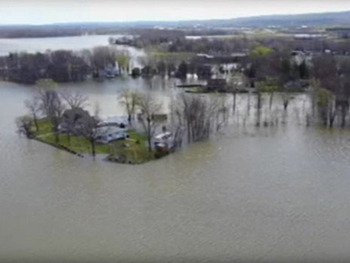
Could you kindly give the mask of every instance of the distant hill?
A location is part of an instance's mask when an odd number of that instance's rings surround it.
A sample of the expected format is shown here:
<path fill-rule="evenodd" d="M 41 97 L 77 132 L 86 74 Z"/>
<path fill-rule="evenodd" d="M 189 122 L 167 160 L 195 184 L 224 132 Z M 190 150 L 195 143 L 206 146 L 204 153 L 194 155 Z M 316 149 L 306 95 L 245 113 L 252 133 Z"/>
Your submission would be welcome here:
<path fill-rule="evenodd" d="M 75 35 L 79 35 L 87 33 L 92 34 L 111 34 L 126 33 L 133 29 L 160 27 L 188 27 L 199 26 L 215 28 L 216 27 L 260 27 L 275 26 L 290 27 L 306 25 L 309 26 L 350 26 L 350 11 L 342 12 L 318 13 L 291 15 L 274 15 L 250 17 L 241 18 L 225 19 L 198 20 L 186 21 L 147 21 L 125 22 L 110 22 L 66 23 L 42 25 L 37 26 L 29 25 L 24 25 L 0 26 L 0 38 L 33 37 L 68 36 Z"/>
<path fill-rule="evenodd" d="M 264 16 L 241 18 L 233 19 L 231 20 L 234 25 L 249 26 L 266 26 L 270 25 L 285 26 L 299 26 L 303 25 L 316 26 L 321 26 L 344 25 L 350 25 L 350 11 L 346 11 L 344 12 L 316 13 L 307 14 L 289 15 L 278 15 Z"/>
<path fill-rule="evenodd" d="M 322 26 L 345 25 L 350 25 L 350 11 L 345 11 L 343 12 L 315 13 L 304 14 L 288 15 L 273 15 L 259 16 L 239 18 L 227 19 L 203 20 L 189 21 L 167 22 L 138 22 L 139 25 L 156 25 L 163 26 L 161 25 L 185 26 L 198 25 L 198 24 L 206 26 L 221 26 L 244 27 L 255 27 L 278 26 L 300 26 L 304 25 L 313 26 Z"/>
<path fill-rule="evenodd" d="M 237 26 L 258 27 L 260 26 L 265 27 L 270 25 L 281 26 L 302 26 L 300 25 L 319 26 L 344 25 L 350 25 L 350 11 L 346 11 L 342 12 L 316 13 L 289 15 L 271 15 L 226 19 L 193 20 L 187 21 L 147 21 L 125 22 L 116 22 L 94 23 L 81 23 L 65 24 L 71 26 L 98 26 L 102 27 L 107 25 L 121 27 L 143 27 L 166 26 L 176 27 L 187 26 L 192 26 L 200 24 L 207 26 Z"/>

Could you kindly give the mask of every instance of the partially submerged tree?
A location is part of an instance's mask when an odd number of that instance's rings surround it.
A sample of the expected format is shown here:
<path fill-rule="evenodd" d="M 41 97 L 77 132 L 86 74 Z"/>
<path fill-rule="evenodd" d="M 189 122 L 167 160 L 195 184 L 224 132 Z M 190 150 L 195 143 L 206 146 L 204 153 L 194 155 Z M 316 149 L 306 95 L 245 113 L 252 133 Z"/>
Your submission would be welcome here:
<path fill-rule="evenodd" d="M 262 101 L 262 96 L 263 86 L 259 85 L 258 86 L 256 89 L 257 101 L 256 107 L 257 109 L 257 115 L 256 126 L 259 127 L 261 123 L 261 117 Z"/>
<path fill-rule="evenodd" d="M 38 116 L 40 112 L 40 99 L 36 96 L 34 96 L 30 99 L 25 101 L 25 105 L 29 112 L 32 117 L 36 130 L 37 131 L 39 131 L 38 118 Z"/>
<path fill-rule="evenodd" d="M 18 131 L 19 134 L 23 134 L 28 138 L 32 138 L 33 135 L 31 130 L 33 122 L 33 119 L 29 116 L 21 116 L 16 119 L 16 124 Z"/>
<path fill-rule="evenodd" d="M 177 108 L 176 109 L 176 114 L 178 117 L 180 123 L 183 123 L 186 128 L 187 132 L 187 139 L 189 143 L 193 142 L 207 139 L 213 131 L 218 130 L 216 129 L 222 125 L 218 123 L 218 114 L 220 111 L 220 102 L 216 98 L 192 96 L 184 93 L 179 95 Z"/>
<path fill-rule="evenodd" d="M 338 72 L 338 67 L 335 58 L 332 56 L 320 56 L 313 58 L 313 70 L 312 70 L 314 78 L 317 79 L 322 87 L 331 91 L 335 92 L 337 87 L 336 82 L 337 84 Z"/>
<path fill-rule="evenodd" d="M 319 114 L 320 117 L 324 125 L 327 126 L 327 123 L 331 128 L 333 125 L 333 123 L 336 116 L 337 112 L 335 105 L 335 97 L 333 93 L 328 90 L 323 88 L 319 88 L 317 91 L 316 96 L 316 103 L 318 108 Z"/>
<path fill-rule="evenodd" d="M 148 93 L 146 94 L 140 94 L 138 101 L 138 106 L 141 111 L 139 118 L 141 122 L 145 132 L 147 138 L 148 144 L 148 149 L 150 153 L 152 150 L 152 138 L 155 134 L 156 130 L 160 123 L 159 122 L 155 116 L 160 113 L 160 112 L 162 108 L 162 104 L 161 102 L 157 102 L 155 98 L 153 97 Z"/>
<path fill-rule="evenodd" d="M 266 80 L 260 83 L 259 84 L 259 88 L 258 88 L 260 92 L 265 92 L 269 93 L 270 97 L 269 102 L 269 109 L 271 110 L 273 102 L 274 94 L 276 92 L 279 90 L 277 83 L 272 79 L 266 79 Z"/>
<path fill-rule="evenodd" d="M 283 107 L 286 112 L 287 109 L 289 104 L 290 98 L 288 91 L 287 91 L 284 89 L 282 93 L 282 95 Z"/>
<path fill-rule="evenodd" d="M 140 97 L 140 93 L 136 91 L 129 89 L 125 89 L 120 93 L 119 98 L 119 102 L 125 109 L 127 113 L 128 117 L 128 121 L 131 126 L 131 121 L 135 113 Z"/>
<path fill-rule="evenodd" d="M 346 57 L 337 57 L 326 55 L 313 58 L 313 75 L 317 81 L 318 87 L 314 97 L 316 98 L 320 117 L 325 125 L 332 127 L 336 117 L 340 112 L 341 126 L 344 127 L 346 122 L 346 117 L 349 110 L 349 105 L 350 91 L 349 87 L 350 81 L 350 60 Z"/>
<path fill-rule="evenodd" d="M 129 69 L 130 60 L 130 56 L 128 52 L 126 51 L 116 51 L 116 60 L 118 64 L 119 74 L 120 75 L 121 75 L 123 70 L 126 71 L 124 70 L 128 71 Z"/>
<path fill-rule="evenodd" d="M 340 115 L 341 119 L 341 127 L 345 127 L 346 123 L 346 118 L 349 112 L 350 104 L 350 60 L 347 56 L 346 58 L 339 59 L 338 63 L 341 70 L 339 76 L 339 91 L 337 95 L 336 104 L 336 106 L 339 110 Z"/>
<path fill-rule="evenodd" d="M 228 84 L 228 90 L 232 93 L 233 97 L 233 102 L 232 107 L 234 112 L 236 108 L 236 101 L 237 93 L 239 90 L 241 88 L 245 86 L 245 78 L 243 74 L 233 73 Z"/>

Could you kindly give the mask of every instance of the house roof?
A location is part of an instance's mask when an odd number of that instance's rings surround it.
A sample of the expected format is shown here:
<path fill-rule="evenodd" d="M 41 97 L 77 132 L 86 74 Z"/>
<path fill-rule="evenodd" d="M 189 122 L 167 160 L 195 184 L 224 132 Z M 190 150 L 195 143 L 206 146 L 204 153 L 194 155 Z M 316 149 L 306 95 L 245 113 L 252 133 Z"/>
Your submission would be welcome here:
<path fill-rule="evenodd" d="M 112 126 L 104 126 L 102 127 L 98 127 L 96 130 L 96 136 L 103 136 L 107 135 L 114 134 L 122 132 L 126 132 L 124 131 L 126 130 L 118 127 Z"/>
<path fill-rule="evenodd" d="M 111 116 L 106 118 L 105 118 L 100 121 L 99 124 L 100 125 L 118 125 L 122 124 L 127 125 L 128 123 L 128 118 L 124 116 Z"/>

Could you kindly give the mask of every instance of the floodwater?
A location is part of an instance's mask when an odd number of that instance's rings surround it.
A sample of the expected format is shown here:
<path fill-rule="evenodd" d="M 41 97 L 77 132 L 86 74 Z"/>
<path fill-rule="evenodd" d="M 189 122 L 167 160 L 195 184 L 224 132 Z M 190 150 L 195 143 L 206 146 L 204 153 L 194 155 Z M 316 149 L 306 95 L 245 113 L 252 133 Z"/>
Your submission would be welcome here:
<path fill-rule="evenodd" d="M 19 137 L 15 131 L 15 117 L 27 113 L 22 102 L 34 93 L 33 87 L 0 82 L 0 261 L 26 262 L 30 261 L 41 262 L 78 260 L 100 262 L 108 261 L 185 262 L 222 262 L 243 261 L 270 262 L 279 261 L 320 262 L 345 260 L 349 258 L 350 224 L 350 132 L 306 127 L 302 119 L 297 117 L 303 96 L 297 96 L 288 107 L 288 122 L 284 125 L 257 128 L 248 124 L 244 127 L 241 122 L 224 130 L 208 142 L 198 143 L 160 160 L 141 165 L 131 166 L 83 159 L 38 142 Z M 92 102 L 99 101 L 104 115 L 121 114 L 121 108 L 117 106 L 116 94 L 122 87 L 131 86 L 142 89 L 151 89 L 141 80 L 127 79 L 100 83 L 67 84 L 60 88 L 78 90 L 87 94 Z M 173 89 L 171 84 L 152 86 L 152 92 L 166 103 Z M 242 106 L 238 115 L 242 114 L 245 108 L 246 94 L 238 97 Z M 282 104 L 275 98 L 276 107 L 282 108 Z"/>
<path fill-rule="evenodd" d="M 108 39 L 110 35 L 90 35 L 92 36 L 75 36 L 71 37 L 39 38 L 30 38 L 8 39 L 0 39 L 0 55 L 6 55 L 10 52 L 26 52 L 31 53 L 40 52 L 44 52 L 48 50 L 55 50 L 62 49 L 78 51 L 84 49 L 90 49 L 97 46 L 104 46 L 109 45 Z M 115 38 L 122 36 L 111 35 Z"/>
<path fill-rule="evenodd" d="M 0 56 L 5 56 L 12 52 L 24 52 L 31 53 L 42 52 L 58 50 L 67 50 L 80 51 L 84 49 L 91 49 L 98 46 L 105 46 L 109 45 L 108 38 L 112 36 L 115 38 L 122 37 L 122 35 L 84 35 L 82 36 L 63 37 L 47 38 L 33 38 L 11 39 L 0 39 Z M 130 63 L 131 63 L 133 67 L 137 67 L 140 65 L 139 60 L 146 54 L 141 50 L 126 46 L 118 46 L 117 48 L 121 50 L 127 51 L 130 53 L 131 59 Z"/>

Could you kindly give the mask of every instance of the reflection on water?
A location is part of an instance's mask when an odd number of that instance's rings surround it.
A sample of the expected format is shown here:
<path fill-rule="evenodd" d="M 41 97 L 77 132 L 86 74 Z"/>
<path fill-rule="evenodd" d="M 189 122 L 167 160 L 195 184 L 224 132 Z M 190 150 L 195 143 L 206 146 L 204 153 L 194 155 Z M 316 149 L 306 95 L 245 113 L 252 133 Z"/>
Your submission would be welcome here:
<path fill-rule="evenodd" d="M 0 83 L 0 256 L 0 260 L 9 259 L 44 260 L 53 259 L 107 260 L 111 258 L 134 261 L 139 260 L 152 262 L 164 260 L 205 261 L 254 260 L 267 262 L 277 259 L 307 261 L 344 259 L 348 256 L 350 204 L 350 193 L 349 189 L 350 133 L 346 131 L 307 128 L 302 117 L 304 95 L 296 96 L 289 105 L 286 125 L 254 128 L 255 113 L 254 102 L 245 126 L 240 118 L 208 142 L 198 143 L 163 159 L 142 165 L 133 166 L 93 161 L 76 157 L 35 141 L 29 141 L 15 134 L 14 118 L 26 112 L 22 102 L 33 93 L 33 88 L 15 84 Z M 79 90 L 87 94 L 92 102 L 99 101 L 104 115 L 120 114 L 123 110 L 117 105 L 116 92 L 126 85 L 141 89 L 148 88 L 142 80 L 125 79 L 100 83 L 65 84 L 60 88 Z M 161 99 L 168 100 L 174 83 L 166 83 L 165 87 L 155 85 L 151 91 Z M 246 115 L 246 95 L 241 95 L 237 114 Z M 275 107 L 283 107 L 276 95 Z"/>

